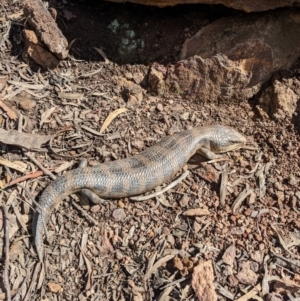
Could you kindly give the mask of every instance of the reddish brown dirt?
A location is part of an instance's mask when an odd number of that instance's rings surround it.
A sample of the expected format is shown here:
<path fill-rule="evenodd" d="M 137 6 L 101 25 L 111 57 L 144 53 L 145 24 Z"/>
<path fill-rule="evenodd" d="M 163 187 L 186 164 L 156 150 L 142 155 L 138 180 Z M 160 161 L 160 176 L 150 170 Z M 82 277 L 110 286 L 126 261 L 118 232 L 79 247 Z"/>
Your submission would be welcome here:
<path fill-rule="evenodd" d="M 290 288 L 299 286 L 299 268 L 290 261 L 299 259 L 300 169 L 300 138 L 299 105 L 295 117 L 278 122 L 259 119 L 254 109 L 256 98 L 246 102 L 194 103 L 173 94 L 167 98 L 148 94 L 145 89 L 141 105 L 128 103 L 128 93 L 120 84 L 124 78 L 139 85 L 144 81 L 150 62 L 173 63 L 185 38 L 223 14 L 220 8 L 197 6 L 160 10 L 155 8 L 102 3 L 96 6 L 73 3 L 61 5 L 57 2 L 55 6 L 59 13 L 58 22 L 69 42 L 75 38 L 71 53 L 75 58 L 62 61 L 57 69 L 37 74 L 15 56 L 22 45 L 18 37 L 18 23 L 11 32 L 14 49 L 9 41 L 1 47 L 0 79 L 44 85 L 42 90 L 29 90 L 39 96 L 49 91 L 47 97 L 39 98 L 25 92 L 4 100 L 24 116 L 23 132 L 45 134 L 57 134 L 53 144 L 54 149 L 65 149 L 66 158 L 53 153 L 48 144 L 46 150 L 33 153 L 39 162 L 53 172 L 67 162 L 73 162 L 68 169 L 75 168 L 80 158 L 85 157 L 91 165 L 131 156 L 152 145 L 162 137 L 192 126 L 220 123 L 233 126 L 247 137 L 249 143 L 247 148 L 230 153 L 228 162 L 229 182 L 224 208 L 220 203 L 220 177 L 224 162 L 200 164 L 197 155 L 188 166 L 191 171 L 187 178 L 161 197 L 142 202 L 134 202 L 128 199 L 112 200 L 101 206 L 86 202 L 77 196 L 76 201 L 90 217 L 97 221 L 97 226 L 73 205 L 72 197 L 66 198 L 52 215 L 47 226 L 49 239 L 45 239 L 45 272 L 34 274 L 39 267 L 32 239 L 31 219 L 33 202 L 28 193 L 18 186 L 7 187 L 1 196 L 2 204 L 7 206 L 9 222 L 9 266 L 6 277 L 11 288 L 12 300 L 56 300 L 167 300 L 159 297 L 169 289 L 169 300 L 194 300 L 195 294 L 191 286 L 194 267 L 202 261 L 213 260 L 216 292 L 219 300 L 236 300 L 257 285 L 259 294 L 279 295 L 282 300 L 289 300 L 288 292 L 295 298 L 300 296 Z M 26 175 L 38 169 L 19 147 L 2 145 L 1 158 L 26 163 Z M 146 47 L 120 54 L 120 43 L 126 31 L 134 30 L 136 39 L 143 39 Z M 45 187 L 52 181 L 47 175 L 22 182 L 36 200 Z M 106 118 L 113 110 L 130 106 L 130 111 L 119 115 L 108 127 L 103 137 L 85 130 L 84 126 L 98 131 Z M 277 78 L 300 95 L 300 91 L 295 84 L 299 75 L 298 63 L 290 70 L 277 74 Z M 18 171 L 1 166 L 1 186 L 25 174 Z M 17 129 L 17 124 L 0 108 L 1 129 Z M 192 208 L 207 208 L 210 214 L 198 217 L 187 217 L 181 213 Z M 251 189 L 251 194 L 235 208 L 233 203 L 245 188 Z M 61 91 L 82 94 L 76 99 L 65 99 L 58 96 Z M 0 224 L 1 258 L 7 258 L 2 246 L 7 233 Z M 116 19 L 121 26 L 115 35 L 107 28 Z M 93 47 L 102 48 L 111 62 L 105 65 L 102 57 Z M 54 111 L 41 126 L 42 114 L 54 107 Z M 11 83 L 11 88 L 2 91 L 4 97 L 17 88 Z M 64 17 L 66 10 L 77 17 L 68 21 Z M 0 300 L 5 299 L 5 290 L 1 282 Z M 8 24 L 0 33 L 4 36 L 12 24 Z M 147 272 L 155 262 L 158 267 L 151 273 Z M 274 253 L 284 257 L 291 262 L 279 260 Z M 261 289 L 264 279 L 271 287 Z M 100 68 L 102 70 L 94 75 L 87 74 Z M 170 256 L 168 261 L 159 263 L 165 256 Z M 260 191 L 260 185 L 266 189 L 265 194 Z M 20 76 L 20 70 L 30 81 Z M 0 271 L 4 272 L 4 259 Z M 287 285 L 280 290 L 279 285 Z M 16 197 L 9 198 L 14 192 Z M 268 280 L 268 275 L 275 278 Z"/>

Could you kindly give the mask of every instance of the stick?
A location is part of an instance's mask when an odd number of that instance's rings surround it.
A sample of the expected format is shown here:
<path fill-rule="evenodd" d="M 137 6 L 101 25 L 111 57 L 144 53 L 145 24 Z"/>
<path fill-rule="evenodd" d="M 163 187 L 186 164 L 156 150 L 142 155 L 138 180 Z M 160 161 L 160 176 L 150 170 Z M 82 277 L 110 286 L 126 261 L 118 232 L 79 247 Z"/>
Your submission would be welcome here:
<path fill-rule="evenodd" d="M 56 176 L 42 165 L 41 163 L 37 161 L 35 157 L 29 153 L 26 153 L 26 156 L 41 169 L 44 173 L 44 174 L 48 175 L 51 179 L 55 180 L 56 178 Z"/>
<path fill-rule="evenodd" d="M 31 179 L 36 178 L 43 175 L 45 173 L 42 171 L 37 171 L 33 173 L 31 173 L 26 175 L 13 180 L 8 184 L 7 183 L 6 188 L 13 185 L 24 181 L 28 179 Z"/>
<path fill-rule="evenodd" d="M 186 171 L 177 179 L 171 183 L 166 187 L 160 191 L 154 193 L 149 195 L 143 196 L 131 197 L 130 200 L 137 201 L 144 201 L 154 197 L 156 197 L 162 194 L 168 190 L 174 187 L 175 186 L 184 179 L 186 178 L 189 173 L 189 171 Z"/>
<path fill-rule="evenodd" d="M 5 265 L 3 273 L 3 280 L 6 291 L 6 296 L 8 301 L 11 301 L 11 294 L 8 276 L 9 260 L 9 227 L 8 210 L 6 205 L 3 205 L 3 211 L 5 219 Z"/>
<path fill-rule="evenodd" d="M 261 290 L 261 284 L 256 285 L 251 291 L 250 291 L 241 297 L 235 300 L 236 301 L 246 301 L 252 298 L 253 297 L 258 294 L 259 290 Z"/>

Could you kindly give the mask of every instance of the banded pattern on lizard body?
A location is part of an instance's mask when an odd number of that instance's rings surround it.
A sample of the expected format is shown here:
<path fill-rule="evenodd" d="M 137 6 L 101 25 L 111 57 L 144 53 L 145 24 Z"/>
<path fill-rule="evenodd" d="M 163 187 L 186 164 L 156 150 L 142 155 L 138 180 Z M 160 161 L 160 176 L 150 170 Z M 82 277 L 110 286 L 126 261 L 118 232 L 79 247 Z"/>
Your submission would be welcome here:
<path fill-rule="evenodd" d="M 95 167 L 79 168 L 68 172 L 64 175 L 59 177 L 48 186 L 43 192 L 38 203 L 42 209 L 42 215 L 38 207 L 34 217 L 33 232 L 39 259 L 43 260 L 43 228 L 46 224 L 53 209 L 58 206 L 63 199 L 69 195 L 84 189 L 90 190 L 102 198 L 119 198 L 136 195 L 146 192 L 166 182 L 178 172 L 196 152 L 200 150 L 207 157 L 211 159 L 214 153 L 224 153 L 242 147 L 246 142 L 246 138 L 230 127 L 218 125 L 213 126 L 199 127 L 176 133 L 173 135 L 163 138 L 160 142 L 137 155 L 129 158 L 101 164 Z"/>

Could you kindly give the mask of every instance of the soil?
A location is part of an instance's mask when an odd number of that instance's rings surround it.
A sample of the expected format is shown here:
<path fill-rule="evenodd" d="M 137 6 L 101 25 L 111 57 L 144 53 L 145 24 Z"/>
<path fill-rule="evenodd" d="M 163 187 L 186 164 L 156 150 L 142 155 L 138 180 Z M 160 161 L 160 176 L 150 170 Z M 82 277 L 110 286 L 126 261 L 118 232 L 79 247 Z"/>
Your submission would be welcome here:
<path fill-rule="evenodd" d="M 71 47 L 70 56 L 53 71 L 34 72 L 21 59 L 22 42 L 20 36 L 22 22 L 3 22 L 0 31 L 6 43 L 0 43 L 0 85 L 1 98 L 11 108 L 23 115 L 22 131 L 42 135 L 55 134 L 53 141 L 42 150 L 31 152 L 40 163 L 57 176 L 75 168 L 81 158 L 86 158 L 91 166 L 107 161 L 116 160 L 134 155 L 149 147 L 165 136 L 198 125 L 222 124 L 231 126 L 247 137 L 248 142 L 245 148 L 228 153 L 226 161 L 206 163 L 196 154 L 184 169 L 191 171 L 186 178 L 162 195 L 143 202 L 136 202 L 129 199 L 110 200 L 101 205 L 95 205 L 76 194 L 63 200 L 47 224 L 47 237 L 44 241 L 46 254 L 42 273 L 34 247 L 31 227 L 34 202 L 52 179 L 45 175 L 33 177 L 17 185 L 6 186 L 1 195 L 3 209 L 0 230 L 3 282 L 1 286 L 0 301 L 6 298 L 4 287 L 10 287 L 12 300 L 196 300 L 196 288 L 192 283 L 195 278 L 194 268 L 204 261 L 212 261 L 214 268 L 214 284 L 217 300 L 236 300 L 254 288 L 260 297 L 269 295 L 272 300 L 291 300 L 299 297 L 300 268 L 294 263 L 299 260 L 300 168 L 300 136 L 299 105 L 293 118 L 279 121 L 261 120 L 255 111 L 256 97 L 248 101 L 211 103 L 192 102 L 175 95 L 164 97 L 149 94 L 144 89 L 142 102 L 131 103 L 122 85 L 124 79 L 147 88 L 145 79 L 151 63 L 169 64 L 175 62 L 185 39 L 213 20 L 236 12 L 220 7 L 196 5 L 162 9 L 126 4 L 63 1 L 52 3 L 59 15 L 57 21 L 68 41 L 77 39 Z M 1 158 L 27 164 L 25 173 L 1 165 L 0 175 L 2 189 L 13 180 L 40 170 L 27 156 L 27 151 L 17 146 L 1 143 Z M 274 76 L 300 96 L 298 87 L 299 67 L 298 61 L 292 68 Z M 18 129 L 18 125 L 1 106 L 0 111 L 1 129 Z M 129 110 L 115 117 L 101 136 L 99 131 L 110 112 L 126 106 Z M 17 88 L 15 82 L 44 85 L 40 90 L 26 89 L 21 93 L 11 96 Z M 219 194 L 224 173 L 228 173 L 227 194 L 223 205 Z M 17 2 L 12 7 L 4 4 L 0 8 L 0 14 L 17 12 L 20 8 Z M 185 216 L 184 212 L 191 208 L 208 210 L 209 214 Z M 108 64 L 94 47 L 101 48 L 109 59 Z M 9 236 L 9 253 L 5 252 L 3 246 Z M 6 218 L 9 222 L 6 229 L 2 222 Z M 70 93 L 64 98 L 60 97 L 60 92 Z M 244 199 L 238 196 L 246 192 Z M 74 98 L 75 92 L 81 95 Z"/>

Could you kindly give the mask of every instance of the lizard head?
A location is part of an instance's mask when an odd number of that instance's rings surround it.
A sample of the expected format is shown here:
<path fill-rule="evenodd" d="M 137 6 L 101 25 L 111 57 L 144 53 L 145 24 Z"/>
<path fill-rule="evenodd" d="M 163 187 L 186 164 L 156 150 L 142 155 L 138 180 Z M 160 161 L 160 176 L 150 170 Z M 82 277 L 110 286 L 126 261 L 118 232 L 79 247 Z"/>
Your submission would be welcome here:
<path fill-rule="evenodd" d="M 246 144 L 246 139 L 243 135 L 238 132 L 233 128 L 227 126 L 217 125 L 216 125 L 214 129 L 215 129 L 215 134 L 214 132 L 215 138 L 212 142 L 211 140 L 211 146 L 212 150 L 216 153 L 222 153 L 230 151 L 241 148 L 242 147 Z"/>

